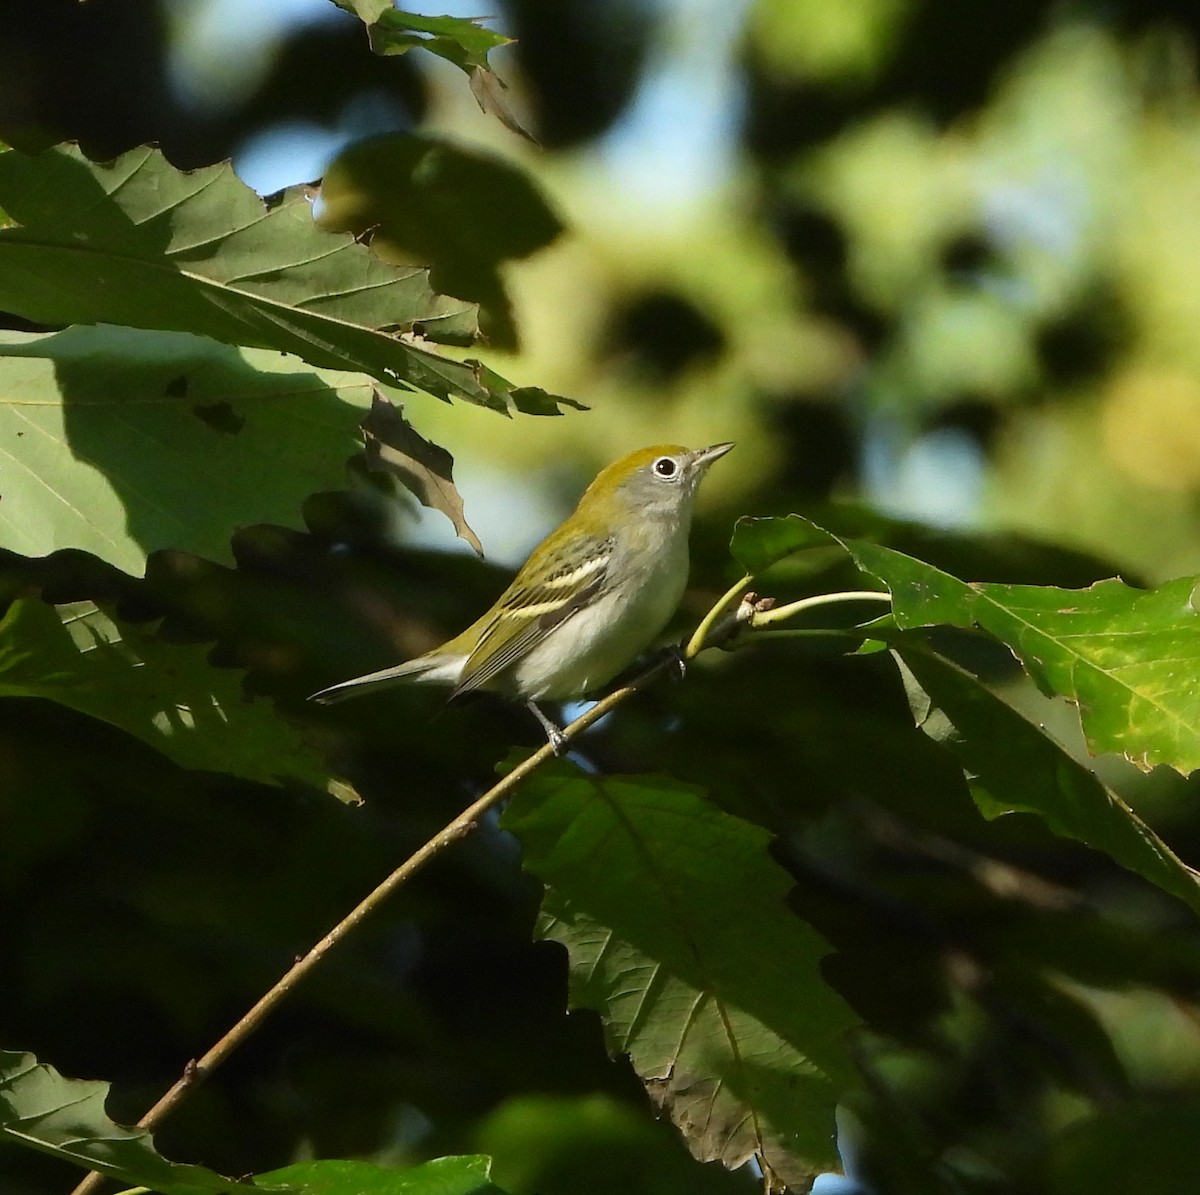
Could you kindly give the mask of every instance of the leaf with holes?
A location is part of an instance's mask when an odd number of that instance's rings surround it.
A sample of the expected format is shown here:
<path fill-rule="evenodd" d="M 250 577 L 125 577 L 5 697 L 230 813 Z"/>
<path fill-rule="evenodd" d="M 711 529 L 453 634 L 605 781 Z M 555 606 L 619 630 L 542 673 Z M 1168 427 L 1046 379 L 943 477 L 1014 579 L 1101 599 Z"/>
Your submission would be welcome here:
<path fill-rule="evenodd" d="M 105 323 L 204 335 L 222 342 L 290 353 L 320 368 L 365 372 L 378 380 L 449 400 L 456 397 L 506 413 L 517 409 L 511 385 L 476 362 L 452 360 L 434 353 L 411 331 L 416 324 L 431 338 L 445 325 L 458 340 L 475 329 L 473 306 L 432 291 L 426 268 L 388 266 L 351 236 L 323 231 L 314 224 L 309 201 L 302 189 L 287 190 L 274 204 L 265 203 L 223 164 L 188 172 L 176 170 L 157 150 L 141 146 L 104 165 L 88 160 L 77 147 L 64 145 L 33 155 L 0 151 L 0 203 L 13 222 L 0 229 L 0 309 L 52 326 Z"/>
<path fill-rule="evenodd" d="M 568 951 L 571 1004 L 600 1012 L 611 1051 L 627 1053 L 651 1095 L 681 1129 L 695 1157 L 735 1167 L 752 1158 L 797 1189 L 805 1189 L 815 1172 L 836 1165 L 834 1106 L 853 1076 L 843 1037 L 856 1018 L 820 977 L 820 963 L 829 946 L 785 907 L 791 879 L 768 855 L 769 834 L 716 808 L 697 790 L 660 777 L 591 777 L 562 763 L 531 776 L 504 816 L 504 825 L 521 840 L 526 866 L 547 885 L 538 932 Z"/>

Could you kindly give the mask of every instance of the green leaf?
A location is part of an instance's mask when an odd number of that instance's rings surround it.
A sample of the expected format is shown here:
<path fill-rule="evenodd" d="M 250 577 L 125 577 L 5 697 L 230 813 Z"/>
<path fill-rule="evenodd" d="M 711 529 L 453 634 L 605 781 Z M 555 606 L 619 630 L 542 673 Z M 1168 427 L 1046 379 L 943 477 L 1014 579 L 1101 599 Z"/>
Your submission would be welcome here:
<path fill-rule="evenodd" d="M 960 759 L 980 809 L 989 818 L 1016 811 L 1035 812 L 1057 833 L 1106 853 L 1117 862 L 1174 895 L 1200 914 L 1200 874 L 1182 862 L 1120 797 L 1046 734 L 1033 715 L 956 663 L 908 638 L 896 646 L 917 723 Z"/>
<path fill-rule="evenodd" d="M 1043 1168 L 1049 1184 L 1045 1189 L 1060 1195 L 1106 1195 L 1135 1190 L 1138 1195 L 1194 1195 L 1196 1178 L 1196 1142 L 1200 1134 L 1200 1105 L 1191 1089 L 1173 1090 L 1168 1098 L 1148 1099 L 1071 1120 L 1053 1142 Z"/>
<path fill-rule="evenodd" d="M 442 58 L 463 70 L 470 80 L 472 94 L 483 111 L 496 116 L 507 128 L 531 141 L 536 141 L 519 122 L 507 102 L 504 82 L 491 70 L 487 54 L 494 48 L 510 43 L 512 39 L 484 28 L 478 20 L 444 15 L 423 15 L 396 9 L 388 0 L 333 0 L 338 6 L 362 20 L 367 27 L 371 50 L 380 55 L 403 54 L 414 48 L 423 49 Z"/>
<path fill-rule="evenodd" d="M 1200 767 L 1200 616 L 1190 602 L 1196 579 L 1183 577 L 1150 591 L 1135 589 L 1116 579 L 1101 581 L 1085 589 L 966 582 L 889 548 L 859 540 L 840 539 L 793 514 L 786 519 L 742 520 L 734 535 L 742 560 L 768 561 L 804 547 L 840 543 L 860 568 L 882 581 L 892 594 L 894 619 L 900 629 L 944 625 L 985 630 L 1012 650 L 1044 693 L 1063 695 L 1077 704 L 1090 751 L 1121 753 L 1144 770 L 1163 762 L 1186 774 Z"/>
<path fill-rule="evenodd" d="M 403 53 L 414 48 L 422 48 L 443 58 L 470 74 L 473 68 L 488 68 L 487 55 L 490 50 L 509 43 L 511 39 L 484 28 L 477 20 L 444 15 L 428 16 L 396 9 L 390 0 L 333 0 L 339 7 L 362 20 L 367 27 L 372 51 L 382 55 Z"/>
<path fill-rule="evenodd" d="M 97 1170 L 130 1186 L 144 1186 L 166 1195 L 215 1195 L 290 1190 L 284 1186 L 259 1186 L 226 1178 L 202 1167 L 171 1163 L 155 1151 L 150 1131 L 117 1125 L 106 1114 L 104 1104 L 110 1085 L 104 1082 L 67 1079 L 29 1054 L 0 1050 L 0 1141 L 27 1146 L 90 1170 Z"/>
<path fill-rule="evenodd" d="M 388 266 L 350 236 L 324 232 L 312 222 L 310 202 L 302 189 L 291 189 L 269 206 L 238 180 L 227 163 L 186 173 L 173 168 L 157 150 L 141 146 L 106 164 L 92 163 L 75 146 L 59 146 L 32 156 L 14 152 L 0 154 L 0 203 L 17 225 L 0 228 L 0 308 L 48 325 L 106 323 L 199 334 L 227 343 L 288 352 L 322 368 L 365 372 L 378 380 L 448 399 L 454 396 L 506 413 L 513 407 L 508 384 L 474 362 L 450 360 L 430 352 L 410 333 L 415 324 L 430 332 L 443 322 L 461 325 L 465 304 L 432 292 L 425 268 Z"/>
<path fill-rule="evenodd" d="M 16 600 L 0 623 L 0 695 L 45 698 L 120 728 L 152 746 L 183 767 L 227 772 L 254 781 L 298 780 L 348 800 L 352 795 L 343 783 L 332 780 L 294 730 L 274 714 L 268 702 L 244 700 L 240 692 L 240 673 L 208 665 L 203 648 L 161 643 L 146 628 L 116 622 L 88 602 L 56 609 L 34 599 Z"/>
<path fill-rule="evenodd" d="M 798 552 L 821 548 L 833 548 L 846 550 L 842 542 L 831 533 L 797 514 L 783 517 L 771 518 L 744 517 L 738 520 L 735 526 L 730 546 L 731 553 L 747 574 L 758 577 L 773 565 Z"/>
<path fill-rule="evenodd" d="M 799 1187 L 836 1162 L 833 1110 L 853 1073 L 842 1039 L 856 1019 L 820 977 L 820 964 L 829 946 L 785 907 L 791 878 L 769 857 L 769 834 L 714 807 L 697 790 L 659 777 L 594 778 L 562 765 L 529 778 L 502 821 L 522 841 L 526 866 L 547 884 L 539 933 L 567 947 L 571 1004 L 599 1010 L 611 1051 L 627 1053 L 653 1098 L 679 1126 L 695 1156 L 734 1167 L 755 1155 L 768 1170 Z"/>
<path fill-rule="evenodd" d="M 170 546 L 218 560 L 228 559 L 231 530 L 250 523 L 295 524 L 304 499 L 315 490 L 345 487 L 347 458 L 362 447 L 358 426 L 370 407 L 373 382 L 363 375 L 314 370 L 270 351 L 232 348 L 205 338 L 111 327 L 75 327 L 53 335 L 0 331 L 0 545 L 27 555 L 43 555 L 67 546 L 87 550 L 134 574 L 141 574 L 150 551 Z"/>
<path fill-rule="evenodd" d="M 284 1183 L 309 1195 L 505 1195 L 502 1190 L 490 1181 L 491 1159 L 480 1154 L 439 1158 L 417 1166 L 400 1170 L 362 1161 L 328 1160 L 297 1163 L 257 1177 L 259 1182 Z"/>
<path fill-rule="evenodd" d="M 1195 579 L 1182 578 L 1150 591 L 1137 590 L 1114 578 L 1081 590 L 1021 585 L 968 584 L 903 555 L 875 545 L 853 544 L 850 549 L 858 563 L 885 583 L 892 592 L 894 617 L 899 628 L 939 624 L 982 628 L 1010 647 L 1044 693 L 1064 695 L 1078 706 L 1088 746 L 1093 753 L 1119 752 L 1144 770 L 1163 762 L 1186 774 L 1200 767 L 1200 617 L 1189 602 Z"/>

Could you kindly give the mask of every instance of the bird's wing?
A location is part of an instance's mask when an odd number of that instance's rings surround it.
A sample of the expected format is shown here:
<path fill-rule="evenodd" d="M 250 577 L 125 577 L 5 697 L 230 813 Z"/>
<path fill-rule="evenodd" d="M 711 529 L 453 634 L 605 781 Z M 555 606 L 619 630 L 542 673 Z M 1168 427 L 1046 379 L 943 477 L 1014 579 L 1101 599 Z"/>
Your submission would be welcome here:
<path fill-rule="evenodd" d="M 520 573 L 497 604 L 497 612 L 482 633 L 466 662 L 452 697 L 480 688 L 521 659 L 547 636 L 605 589 L 612 544 L 606 540 L 592 544 L 593 551 L 583 553 L 584 563 L 564 564 L 534 586 L 524 581 Z"/>

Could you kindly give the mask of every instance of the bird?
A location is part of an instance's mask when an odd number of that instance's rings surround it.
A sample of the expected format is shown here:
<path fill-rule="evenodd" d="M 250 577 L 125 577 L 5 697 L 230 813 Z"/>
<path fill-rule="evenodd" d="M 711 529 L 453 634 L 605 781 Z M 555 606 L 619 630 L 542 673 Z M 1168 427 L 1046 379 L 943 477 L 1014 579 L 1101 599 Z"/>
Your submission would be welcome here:
<path fill-rule="evenodd" d="M 690 573 L 688 543 L 695 493 L 711 465 L 735 445 L 724 442 L 693 451 L 677 445 L 657 445 L 636 450 L 602 470 L 584 492 L 575 510 L 536 547 L 492 607 L 453 639 L 416 658 L 337 683 L 312 694 L 310 700 L 324 705 L 407 682 L 449 685 L 451 698 L 483 689 L 524 703 L 537 718 L 556 753 L 565 743 L 560 728 L 540 710 L 538 702 L 578 699 L 607 684 L 656 639 L 678 607 Z"/>

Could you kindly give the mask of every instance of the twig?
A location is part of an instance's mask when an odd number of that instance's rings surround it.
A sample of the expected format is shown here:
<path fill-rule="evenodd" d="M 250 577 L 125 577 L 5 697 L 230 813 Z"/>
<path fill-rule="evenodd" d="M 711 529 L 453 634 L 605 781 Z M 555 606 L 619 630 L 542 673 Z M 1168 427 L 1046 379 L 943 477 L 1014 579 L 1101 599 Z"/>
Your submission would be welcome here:
<path fill-rule="evenodd" d="M 152 1129 L 186 1097 L 187 1093 L 229 1056 L 342 939 L 435 856 L 473 831 L 482 815 L 512 792 L 532 772 L 555 754 L 549 743 L 533 753 L 411 855 L 287 971 L 203 1056 L 188 1063 L 179 1079 L 138 1121 L 138 1127 Z M 747 575 L 730 588 L 708 612 L 683 650 L 684 659 L 694 658 L 701 650 L 726 637 L 738 624 L 756 627 L 821 604 L 853 600 L 888 600 L 887 595 L 867 590 L 814 596 L 774 610 L 769 599 L 743 592 L 752 579 Z M 641 689 L 647 687 L 674 665 L 670 659 L 662 659 L 591 707 L 562 730 L 563 741 L 572 740 Z M 103 1181 L 101 1173 L 89 1172 L 70 1195 L 91 1195 Z M 728 610 L 739 596 L 743 599 L 731 615 Z"/>
<path fill-rule="evenodd" d="M 384 901 L 435 856 L 473 830 L 483 814 L 517 787 L 530 773 L 555 754 L 548 743 L 519 764 L 501 780 L 418 849 L 369 894 L 360 904 L 307 952 L 201 1057 L 188 1063 L 179 1079 L 138 1121 L 138 1127 L 152 1129 L 201 1081 L 241 1044 L 324 956 Z M 562 730 L 564 740 L 571 740 L 641 689 L 647 687 L 672 666 L 670 660 L 660 660 L 622 687 L 595 704 Z M 73 1190 L 70 1195 L 90 1195 L 103 1181 L 103 1175 L 91 1171 Z"/>

